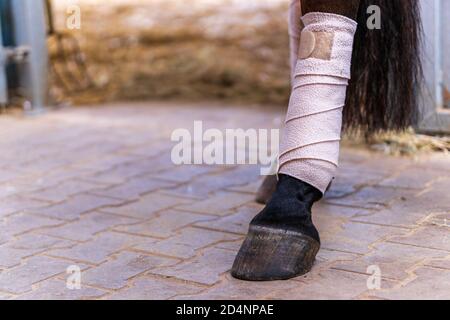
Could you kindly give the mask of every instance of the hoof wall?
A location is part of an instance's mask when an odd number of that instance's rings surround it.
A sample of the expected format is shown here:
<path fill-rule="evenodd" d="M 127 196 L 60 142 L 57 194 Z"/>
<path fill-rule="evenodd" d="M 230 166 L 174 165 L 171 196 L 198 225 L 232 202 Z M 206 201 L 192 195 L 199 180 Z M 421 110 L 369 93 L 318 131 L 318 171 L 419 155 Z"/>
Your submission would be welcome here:
<path fill-rule="evenodd" d="M 252 281 L 261 281 L 284 280 L 303 275 L 310 271 L 320 246 L 319 242 L 310 237 L 297 232 L 283 230 L 257 226 L 250 226 L 249 232 L 236 258 L 231 271 L 232 276 L 238 279 Z"/>

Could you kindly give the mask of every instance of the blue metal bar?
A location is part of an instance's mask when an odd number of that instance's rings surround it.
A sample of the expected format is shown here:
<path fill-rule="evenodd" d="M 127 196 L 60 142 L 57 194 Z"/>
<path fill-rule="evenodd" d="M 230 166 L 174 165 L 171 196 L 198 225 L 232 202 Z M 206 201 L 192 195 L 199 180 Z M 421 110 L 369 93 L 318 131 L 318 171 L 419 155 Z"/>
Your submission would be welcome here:
<path fill-rule="evenodd" d="M 7 104 L 8 100 L 8 85 L 6 71 L 7 59 L 3 43 L 3 42 L 2 22 L 3 20 L 0 14 L 0 103 L 3 107 Z"/>

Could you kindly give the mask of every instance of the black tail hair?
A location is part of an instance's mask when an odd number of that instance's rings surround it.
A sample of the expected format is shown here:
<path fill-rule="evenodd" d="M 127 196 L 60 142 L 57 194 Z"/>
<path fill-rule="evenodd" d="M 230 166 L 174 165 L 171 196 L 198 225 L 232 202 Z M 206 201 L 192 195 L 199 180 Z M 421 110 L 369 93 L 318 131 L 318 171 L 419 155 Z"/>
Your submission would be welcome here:
<path fill-rule="evenodd" d="M 347 131 L 361 131 L 369 135 L 385 130 L 402 130 L 416 123 L 419 115 L 418 95 L 422 74 L 420 47 L 422 30 L 420 16 L 419 0 L 361 0 L 357 19 L 359 24 L 355 39 L 352 68 L 352 79 L 349 86 L 346 105 L 344 109 L 344 126 Z M 381 10 L 381 29 L 370 30 L 367 26 L 367 8 L 371 5 L 377 5 Z"/>

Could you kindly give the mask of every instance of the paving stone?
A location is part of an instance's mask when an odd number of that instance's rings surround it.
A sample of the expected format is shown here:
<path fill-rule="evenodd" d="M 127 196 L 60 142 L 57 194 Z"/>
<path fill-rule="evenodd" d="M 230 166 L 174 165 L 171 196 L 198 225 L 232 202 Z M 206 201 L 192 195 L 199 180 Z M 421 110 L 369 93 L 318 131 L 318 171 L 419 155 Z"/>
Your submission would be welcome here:
<path fill-rule="evenodd" d="M 236 253 L 237 253 L 241 246 L 244 240 L 244 238 L 241 239 L 237 241 L 225 242 L 223 242 L 218 244 L 213 247 L 229 250 L 232 251 Z"/>
<path fill-rule="evenodd" d="M 357 259 L 361 255 L 351 253 L 332 250 L 324 249 L 326 248 L 321 248 L 316 256 L 316 260 L 314 264 L 314 270 L 315 270 L 334 265 L 339 262 L 340 263 L 351 262 Z"/>
<path fill-rule="evenodd" d="M 336 175 L 335 182 L 340 185 L 346 184 L 358 189 L 358 188 L 376 185 L 376 184 L 384 179 L 390 175 L 390 173 L 388 173 L 384 170 L 377 170 L 371 167 L 360 164 L 356 165 L 353 163 L 342 163 L 339 168 Z"/>
<path fill-rule="evenodd" d="M 423 206 L 427 206 L 428 210 L 450 212 L 450 203 L 448 194 L 448 190 L 450 190 L 450 177 L 444 179 L 436 181 L 431 184 L 429 188 L 420 193 L 417 197 L 422 203 Z"/>
<path fill-rule="evenodd" d="M 144 272 L 161 266 L 166 267 L 175 264 L 177 260 L 162 257 L 152 256 L 148 256 L 131 252 L 122 252 L 116 257 L 93 269 L 88 270 L 82 274 L 82 281 L 89 285 L 109 289 L 119 289 L 125 287 L 129 279 Z"/>
<path fill-rule="evenodd" d="M 236 240 L 242 238 L 239 236 L 220 232 L 189 227 L 181 230 L 177 235 L 167 239 L 157 241 L 153 240 L 147 241 L 135 246 L 136 249 L 147 252 L 165 255 L 187 259 L 195 256 L 198 250 L 217 243 Z"/>
<path fill-rule="evenodd" d="M 404 227 L 409 228 L 416 228 L 423 220 L 440 212 L 445 212 L 446 210 L 450 210 L 450 204 L 437 193 L 441 192 L 431 188 L 432 192 L 428 191 L 419 194 L 413 197 L 409 197 L 406 201 L 399 201 L 393 204 L 388 208 L 379 211 L 373 214 L 353 218 L 354 221 Z"/>
<path fill-rule="evenodd" d="M 249 204 L 241 207 L 234 213 L 230 215 L 218 218 L 212 221 L 207 221 L 194 224 L 197 225 L 196 226 L 214 230 L 227 232 L 246 235 L 248 231 L 250 221 L 263 209 L 263 205 L 253 204 Z"/>
<path fill-rule="evenodd" d="M 50 204 L 47 202 L 39 201 L 27 198 L 19 197 L 15 196 L 11 196 L 4 199 L 1 199 L 0 204 L 0 218 L 2 218 L 12 214 L 24 211 L 24 210 L 38 208 L 47 206 Z"/>
<path fill-rule="evenodd" d="M 248 194 L 234 193 L 225 192 L 209 197 L 208 199 L 194 202 L 189 204 L 178 206 L 177 209 L 184 210 L 192 212 L 196 212 L 213 215 L 223 216 L 231 213 L 232 210 L 240 206 L 253 200 L 253 196 Z"/>
<path fill-rule="evenodd" d="M 58 279 L 50 279 L 39 284 L 35 290 L 24 294 L 19 296 L 16 300 L 89 300 L 98 299 L 107 294 L 107 292 L 94 288 L 85 287 L 84 288 L 82 284 L 80 289 L 68 289 L 66 282 Z"/>
<path fill-rule="evenodd" d="M 65 224 L 59 227 L 46 229 L 42 233 L 61 238 L 77 241 L 87 241 L 93 238 L 98 233 L 120 225 L 126 225 L 138 222 L 138 220 L 131 218 L 98 212 L 95 212 L 84 215 L 76 221 Z"/>
<path fill-rule="evenodd" d="M 134 178 L 124 183 L 117 186 L 111 187 L 104 189 L 91 192 L 93 194 L 127 200 L 138 200 L 141 195 L 155 191 L 161 189 L 168 188 L 174 186 L 174 184 L 169 182 L 162 181 L 148 176 L 142 177 Z"/>
<path fill-rule="evenodd" d="M 51 250 L 48 254 L 55 257 L 60 257 L 79 262 L 85 262 L 87 263 L 98 264 L 104 261 L 111 255 L 119 251 L 133 246 L 144 241 L 144 239 L 139 237 L 117 233 L 111 232 L 107 232 L 101 234 L 94 239 L 88 242 L 80 244 L 68 249 L 63 249 Z"/>
<path fill-rule="evenodd" d="M 398 188 L 408 188 L 413 189 L 422 190 L 429 186 L 431 182 L 437 179 L 442 176 L 437 171 L 427 170 L 421 170 L 419 175 L 417 169 L 413 166 L 407 169 L 406 169 L 395 175 L 382 181 L 379 185 L 382 186 Z"/>
<path fill-rule="evenodd" d="M 30 186 L 19 183 L 15 182 L 16 183 L 6 183 L 0 184 L 0 199 L 4 199 L 13 196 L 17 196 L 17 195 L 28 191 Z"/>
<path fill-rule="evenodd" d="M 76 164 L 76 167 L 81 169 L 88 170 L 92 173 L 109 171 L 110 170 L 117 166 L 123 165 L 132 162 L 137 158 L 135 156 L 125 155 L 120 155 L 116 154 L 113 158 L 109 154 L 102 157 L 91 157 L 90 160 L 85 161 Z"/>
<path fill-rule="evenodd" d="M 262 300 L 274 290 L 274 288 L 282 289 L 286 291 L 295 290 L 300 284 L 296 281 L 282 281 L 260 282 L 249 282 L 237 280 L 231 277 L 228 273 L 221 282 L 211 287 L 199 294 L 184 295 L 176 296 L 175 300 L 244 300 Z"/>
<path fill-rule="evenodd" d="M 115 300 L 166 300 L 177 296 L 191 294 L 196 294 L 205 289 L 204 288 L 196 285 L 176 281 L 145 277 L 147 278 L 139 278 L 133 281 L 132 287 L 123 289 L 120 291 L 112 294 L 108 299 Z"/>
<path fill-rule="evenodd" d="M 91 181 L 99 181 L 105 184 L 121 184 L 132 178 L 145 175 L 153 174 L 175 167 L 170 160 L 170 154 L 161 154 L 157 157 L 136 159 L 132 161 L 122 164 L 116 166 L 111 169 L 107 170 L 83 178 Z"/>
<path fill-rule="evenodd" d="M 63 167 L 67 166 L 71 164 L 71 161 L 68 159 L 61 159 L 53 157 L 47 157 L 43 158 L 35 159 L 34 160 L 24 164 L 27 168 L 27 172 L 32 172 L 42 174 L 61 169 Z"/>
<path fill-rule="evenodd" d="M 283 288 L 277 288 L 270 293 L 267 297 L 269 299 L 307 300 L 346 300 L 355 299 L 368 290 L 367 283 L 368 276 L 356 273 L 341 271 L 339 270 L 327 269 L 312 277 L 306 278 L 297 278 L 298 285 L 294 288 L 287 290 Z"/>
<path fill-rule="evenodd" d="M 35 216 L 28 214 L 23 213 L 19 213 L 0 220 L 0 243 L 2 243 L 1 238 L 10 240 L 12 236 L 16 236 L 20 234 L 43 228 L 60 225 L 62 222 L 57 220 L 44 217 Z"/>
<path fill-rule="evenodd" d="M 366 223 L 407 228 L 413 228 L 417 227 L 421 220 L 423 220 L 427 215 L 427 211 L 422 211 L 417 207 L 413 205 L 418 201 L 410 201 L 407 203 L 403 202 L 399 202 L 394 204 L 389 208 L 381 210 L 372 214 L 364 216 L 358 216 L 353 218 L 352 221 Z M 407 213 L 409 214 L 404 214 L 408 208 L 412 209 Z"/>
<path fill-rule="evenodd" d="M 207 285 L 213 285 L 219 281 L 221 275 L 230 270 L 235 257 L 234 253 L 228 250 L 215 248 L 211 248 L 202 252 L 202 254 L 194 259 L 169 267 L 158 268 L 151 271 L 150 274 L 156 274 L 194 282 Z"/>
<path fill-rule="evenodd" d="M 342 198 L 332 199 L 326 200 L 331 204 L 343 205 L 359 207 L 369 209 L 382 209 L 386 207 L 390 204 L 395 200 L 406 201 L 415 193 L 411 190 L 401 189 L 397 189 L 378 187 L 366 187 L 361 190 L 348 196 Z"/>
<path fill-rule="evenodd" d="M 229 169 L 223 172 L 210 174 L 198 178 L 189 183 L 173 189 L 170 191 L 174 194 L 183 196 L 198 197 L 206 198 L 208 194 L 233 187 L 246 185 L 250 182 L 259 181 L 260 177 L 259 169 L 255 166 L 239 166 L 241 167 Z"/>
<path fill-rule="evenodd" d="M 136 164 L 134 165 L 139 165 L 142 167 L 146 168 L 145 171 L 152 175 L 171 169 L 175 169 L 176 167 L 173 163 L 170 158 L 170 154 L 169 152 L 167 153 L 163 153 L 155 157 L 147 158 L 149 159 L 142 160 L 140 164 Z"/>
<path fill-rule="evenodd" d="M 426 219 L 421 220 L 421 225 L 425 226 L 429 226 L 446 227 L 450 228 L 450 212 L 446 213 L 438 213 L 429 215 Z"/>
<path fill-rule="evenodd" d="M 123 206 L 107 208 L 101 211 L 106 212 L 143 219 L 148 219 L 155 215 L 159 211 L 160 211 L 182 204 L 192 202 L 186 199 L 173 196 L 166 195 L 159 192 L 155 192 L 149 194 L 142 197 L 137 201 Z"/>
<path fill-rule="evenodd" d="M 157 174 L 151 175 L 156 178 L 177 183 L 184 183 L 189 182 L 193 179 L 206 173 L 209 173 L 220 170 L 219 168 L 211 166 L 193 165 L 183 165 L 163 171 Z"/>
<path fill-rule="evenodd" d="M 42 200 L 50 202 L 62 202 L 67 199 L 74 195 L 82 193 L 99 188 L 100 187 L 96 184 L 91 183 L 78 180 L 70 180 L 63 183 L 54 187 L 38 191 L 31 194 L 29 196 L 35 199 Z"/>
<path fill-rule="evenodd" d="M 144 138 L 141 142 L 146 142 L 146 144 L 127 148 L 127 149 L 123 151 L 124 153 L 147 158 L 151 158 L 159 156 L 164 153 L 166 153 L 170 152 L 171 148 L 172 147 L 168 145 L 166 141 L 160 142 L 153 142 L 149 144 L 148 145 L 149 139 Z M 134 141 L 134 136 L 133 139 Z"/>
<path fill-rule="evenodd" d="M 338 178 L 333 181 L 331 186 L 329 190 L 327 190 L 324 196 L 325 201 L 326 200 L 342 198 L 350 195 L 353 193 L 357 192 L 357 186 L 353 184 Z"/>
<path fill-rule="evenodd" d="M 367 224 L 352 222 L 344 222 L 338 219 L 332 219 L 328 217 L 323 218 L 319 216 L 314 218 L 321 237 L 322 247 L 328 249 L 342 251 L 359 254 L 364 254 L 370 251 L 369 246 L 375 242 L 388 237 L 405 234 L 408 230 L 400 228 Z"/>
<path fill-rule="evenodd" d="M 415 160 L 415 165 L 418 171 L 422 169 L 429 170 L 434 170 L 447 175 L 447 178 L 450 173 L 450 169 L 448 163 L 449 162 L 448 153 L 431 153 L 427 155 Z"/>
<path fill-rule="evenodd" d="M 78 219 L 84 213 L 90 212 L 103 207 L 117 206 L 123 203 L 125 201 L 116 199 L 92 195 L 83 194 L 81 195 L 77 195 L 60 204 L 56 204 L 46 208 L 29 210 L 31 213 L 35 213 L 41 215 L 50 217 L 69 221 Z"/>
<path fill-rule="evenodd" d="M 398 280 L 405 280 L 409 275 L 409 271 L 415 266 L 420 263 L 423 263 L 431 259 L 442 258 L 449 254 L 442 251 L 412 246 L 408 246 L 392 243 L 382 243 L 374 245 L 372 252 L 366 255 L 352 261 L 345 261 L 335 264 L 334 267 L 338 269 L 362 273 L 366 273 L 368 266 L 375 266 L 379 267 L 383 278 Z"/>
<path fill-rule="evenodd" d="M 10 268 L 20 264 L 23 259 L 49 250 L 55 248 L 66 248 L 74 244 L 71 242 L 50 237 L 43 235 L 28 234 L 21 236 L 14 240 L 0 246 L 0 267 L 6 268 Z"/>
<path fill-rule="evenodd" d="M 15 268 L 4 271 L 0 274 L 0 290 L 3 291 L 14 294 L 21 294 L 31 290 L 33 284 L 43 281 L 66 271 L 70 264 L 66 261 L 45 257 L 34 257 L 29 259 L 23 264 Z"/>
<path fill-rule="evenodd" d="M 432 227 L 428 226 L 424 226 L 417 229 L 413 232 L 407 235 L 394 237 L 389 240 L 392 242 L 411 245 L 421 247 L 433 249 L 443 250 L 450 251 L 450 227 L 437 227 L 439 226 Z"/>
<path fill-rule="evenodd" d="M 316 203 L 313 207 L 312 212 L 314 217 L 320 216 L 321 217 L 328 217 L 343 218 L 347 219 L 357 217 L 370 215 L 374 213 L 375 211 L 362 208 L 358 208 L 338 205 L 333 205 L 324 201 Z"/>
<path fill-rule="evenodd" d="M 365 167 L 366 170 L 382 172 L 386 175 L 391 175 L 402 170 L 415 163 L 414 157 L 390 156 L 387 155 L 383 152 L 370 152 L 368 157 L 366 161 L 359 163 L 356 168 L 364 170 Z"/>
<path fill-rule="evenodd" d="M 450 270 L 450 255 L 445 259 L 443 259 L 431 260 L 424 263 L 424 266 L 434 267 L 435 268 L 442 269 L 446 269 Z"/>
<path fill-rule="evenodd" d="M 20 178 L 20 176 L 23 175 L 19 172 L 18 172 L 11 170 L 0 169 L 0 183 L 3 183 Z"/>
<path fill-rule="evenodd" d="M 38 176 L 31 180 L 28 179 L 22 183 L 26 185 L 26 189 L 30 192 L 36 191 L 40 190 L 54 187 L 60 184 L 83 176 L 90 173 L 90 171 L 85 169 L 70 167 L 67 167 L 54 170 L 45 174 L 39 173 Z"/>
<path fill-rule="evenodd" d="M 239 186 L 233 186 L 229 188 L 226 188 L 226 191 L 237 192 L 247 193 L 251 194 L 256 195 L 257 192 L 263 181 L 263 179 L 261 179 L 259 180 L 245 185 Z"/>
<path fill-rule="evenodd" d="M 110 170 L 98 173 L 92 175 L 86 176 L 82 179 L 98 183 L 114 185 L 117 184 L 123 184 L 129 179 L 151 173 L 153 169 L 147 165 L 144 167 L 140 165 L 136 161 L 131 163 L 118 166 Z"/>
<path fill-rule="evenodd" d="M 177 187 L 167 191 L 171 194 L 181 197 L 206 199 L 210 194 L 229 187 L 233 185 L 230 181 L 223 181 L 217 176 L 211 175 L 200 177 L 190 182 Z"/>
<path fill-rule="evenodd" d="M 182 228 L 201 221 L 207 223 L 215 218 L 199 214 L 170 209 L 161 212 L 155 217 L 146 222 L 130 225 L 122 226 L 115 228 L 118 231 L 134 234 L 159 238 L 167 238 L 175 234 L 176 231 Z"/>
<path fill-rule="evenodd" d="M 414 273 L 417 277 L 408 283 L 397 288 L 392 289 L 375 293 L 373 295 L 384 299 L 399 300 L 416 300 L 419 298 L 422 300 L 446 300 L 450 299 L 450 270 L 439 270 L 426 267 L 415 269 Z"/>

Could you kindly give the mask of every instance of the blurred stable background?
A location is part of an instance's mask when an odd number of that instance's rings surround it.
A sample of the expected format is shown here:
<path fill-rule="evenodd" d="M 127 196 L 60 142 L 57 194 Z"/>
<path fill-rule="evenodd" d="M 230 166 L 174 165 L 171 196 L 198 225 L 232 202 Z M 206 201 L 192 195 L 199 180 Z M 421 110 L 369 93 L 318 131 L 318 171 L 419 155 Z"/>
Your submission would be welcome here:
<path fill-rule="evenodd" d="M 0 74 L 0 97 L 3 110 L 18 106 L 31 114 L 56 106 L 79 105 L 93 105 L 116 101 L 174 100 L 191 102 L 220 100 L 232 104 L 257 105 L 267 108 L 286 108 L 289 96 L 289 71 L 287 21 L 288 0 L 189 0 L 117 0 L 111 1 L 89 0 L 0 0 L 3 51 L 1 56 L 2 68 Z M 450 100 L 449 87 L 450 67 L 448 51 L 450 40 L 447 22 L 450 14 L 450 2 L 441 0 L 423 0 L 424 50 L 424 62 L 426 81 L 423 93 L 423 119 L 419 126 L 404 134 L 385 134 L 379 137 L 371 137 L 371 146 L 393 153 L 413 153 L 420 150 L 434 150 L 447 152 L 450 148 Z M 78 15 L 77 6 L 80 10 L 80 28 L 72 28 L 74 15 Z"/>

